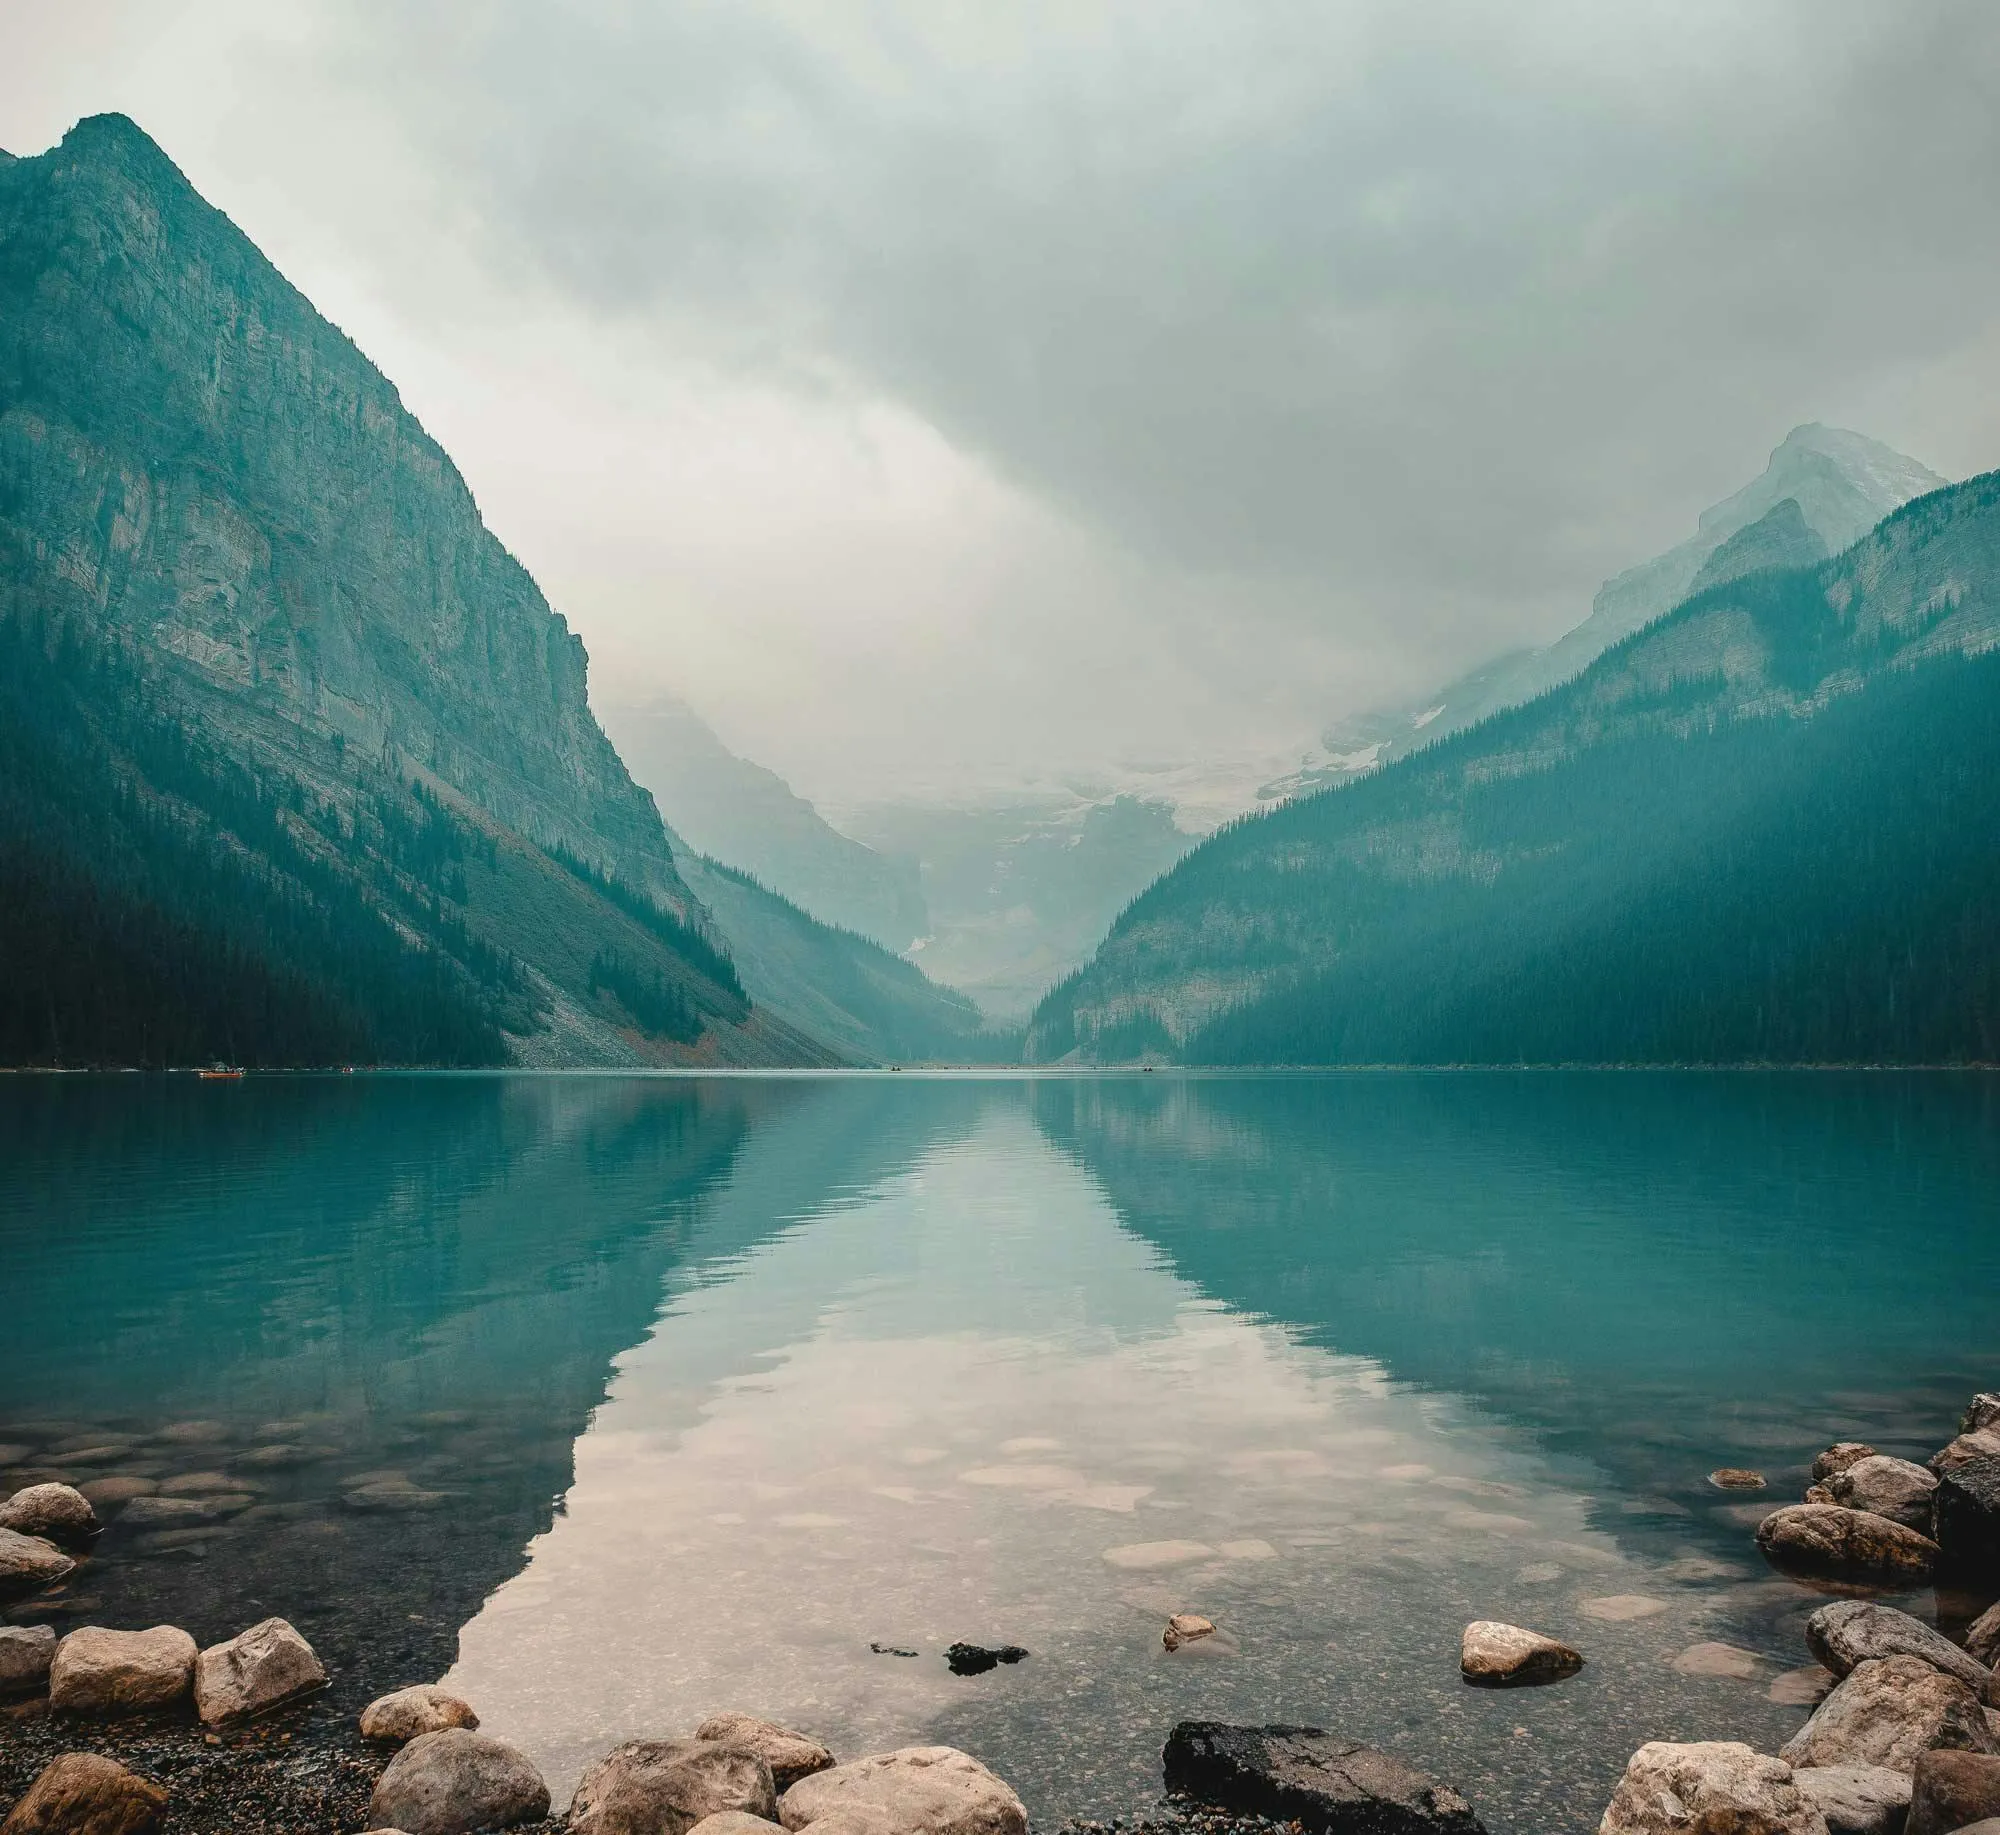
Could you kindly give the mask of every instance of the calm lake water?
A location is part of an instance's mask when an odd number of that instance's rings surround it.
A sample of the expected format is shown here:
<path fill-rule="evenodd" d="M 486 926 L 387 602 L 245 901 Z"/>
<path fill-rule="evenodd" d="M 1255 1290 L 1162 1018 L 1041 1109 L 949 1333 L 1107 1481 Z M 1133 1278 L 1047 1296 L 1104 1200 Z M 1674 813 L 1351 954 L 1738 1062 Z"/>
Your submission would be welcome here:
<path fill-rule="evenodd" d="M 1748 1527 L 1834 1437 L 1923 1458 L 1947 1437 L 1966 1395 L 2000 1377 L 2000 1081 L 1969 1075 L 1338 1074 L 1210 1077 L 434 1077 L 0 1080 L 0 1490 L 46 1475 L 190 1508 L 130 1504 L 64 1592 L 10 1613 L 68 1623 L 183 1623 L 206 1643 L 269 1611 L 293 1618 L 338 1672 L 317 1720 L 328 1731 L 380 1689 L 443 1676 L 543 1765 L 560 1799 L 596 1752 L 734 1706 L 813 1729 L 845 1753 L 925 1740 L 967 1746 L 1021 1787 L 1038 1822 L 1145 1808 L 1169 1726 L 1184 1715 L 1313 1722 L 1388 1746 L 1460 1785 L 1496 1831 L 1591 1830 L 1627 1754 L 1645 1738 L 1743 1737 L 1769 1749 L 1803 1718 L 1767 1688 L 1799 1663 L 1811 1594 L 1762 1567 Z M 1515 1619 L 1579 1644 L 1589 1667 L 1563 1686 L 1495 1694 L 1461 1686 L 1457 1637 L 1470 1617 Z M 959 1678 L 941 1657 L 952 1640 L 1026 1645 L 1026 1662 Z M 1672 1659 L 1703 1640 L 1754 1653 L 1750 1678 L 1682 1674 Z M 1180 1609 L 1215 1617 L 1227 1638 L 1166 1655 L 1160 1629 Z M 1727 1464 L 1767 1473 L 1762 1501 L 1717 1493 L 1704 1475 Z"/>

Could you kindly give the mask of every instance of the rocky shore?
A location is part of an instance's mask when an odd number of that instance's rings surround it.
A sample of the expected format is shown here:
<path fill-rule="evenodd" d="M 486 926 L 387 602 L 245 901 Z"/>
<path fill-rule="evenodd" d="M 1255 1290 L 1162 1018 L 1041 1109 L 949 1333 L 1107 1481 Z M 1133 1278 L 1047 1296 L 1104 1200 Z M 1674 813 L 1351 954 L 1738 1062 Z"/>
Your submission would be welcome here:
<path fill-rule="evenodd" d="M 275 1615 L 203 1649 L 181 1629 L 0 1624 L 0 1835 L 148 1835 L 148 1831 L 382 1830 L 421 1835 L 560 1828 L 582 1835 L 1029 1835 L 1021 1798 L 974 1755 L 941 1745 L 841 1756 L 813 1737 L 735 1709 L 601 1753 L 560 1806 L 528 1756 L 482 1730 L 474 1705 L 419 1681 L 336 1716 L 327 1712 L 328 1671 L 308 1639 Z M 2000 1835 L 2000 1394 L 1975 1396 L 1954 1438 L 1924 1466 L 1843 1441 L 1819 1455 L 1805 1499 L 1764 1513 L 1754 1539 L 1774 1569 L 1830 1596 L 1804 1628 L 1810 1659 L 1792 1696 L 1808 1717 L 1775 1754 L 1728 1740 L 1644 1743 L 1631 1757 L 1598 1826 L 1613 1835 Z M 1069 1835 L 1242 1835 L 1283 1829 L 1323 1835 L 1482 1835 L 1475 1779 L 1462 1791 L 1391 1754 L 1317 1727 L 1182 1721 L 1161 1751 L 1162 1802 L 1132 1821 L 1070 1824 Z M 101 1528 L 91 1501 L 66 1483 L 32 1484 L 0 1503 L 0 1597 L 61 1585 L 88 1557 Z M 1478 1688 L 1589 1687 L 1589 1653 L 1525 1626 L 1479 1619 L 1465 1626 L 1459 1654 L 1463 1681 Z M 1209 1619 L 1181 1612 L 1162 1626 L 1167 1651 L 1228 1636 Z M 947 1655 L 955 1673 L 976 1674 L 1029 1653 L 958 1645 Z M 1870 1596 L 1936 1586 L 1936 1624 Z M 1751 1654 L 1713 1643 L 1682 1654 L 1723 1675 Z M 1720 1490 L 1763 1490 L 1758 1472 L 1723 1467 L 1710 1476 Z"/>

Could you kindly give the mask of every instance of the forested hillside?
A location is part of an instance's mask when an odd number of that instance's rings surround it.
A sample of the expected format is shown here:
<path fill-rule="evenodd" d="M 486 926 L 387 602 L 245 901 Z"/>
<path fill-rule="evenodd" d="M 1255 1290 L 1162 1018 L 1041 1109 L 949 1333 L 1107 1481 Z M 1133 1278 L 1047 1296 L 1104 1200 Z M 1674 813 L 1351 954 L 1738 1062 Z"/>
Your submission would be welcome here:
<path fill-rule="evenodd" d="M 1708 590 L 1610 652 L 1575 682 L 1352 783 L 1225 830 L 1134 902 L 1090 965 L 1037 1011 L 1030 1055 L 1112 1062 L 1150 1055 L 1193 1062 L 1958 1062 L 2000 1059 L 2000 653 L 2000 474 L 1913 502 L 1848 553 L 1814 568 L 1757 572 Z"/>

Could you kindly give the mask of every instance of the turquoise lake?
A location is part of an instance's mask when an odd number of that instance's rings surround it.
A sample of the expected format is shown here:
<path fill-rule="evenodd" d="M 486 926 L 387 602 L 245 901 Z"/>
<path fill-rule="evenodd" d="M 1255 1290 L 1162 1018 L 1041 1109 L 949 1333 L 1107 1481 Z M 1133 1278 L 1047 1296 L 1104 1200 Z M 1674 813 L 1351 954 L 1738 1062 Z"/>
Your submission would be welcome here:
<path fill-rule="evenodd" d="M 560 1802 L 587 1760 L 622 1738 L 683 1732 L 708 1711 L 737 1707 L 811 1729 L 844 1754 L 921 1741 L 964 1745 L 1017 1784 L 1039 1825 L 1147 1808 L 1170 1725 L 1188 1715 L 1314 1723 L 1389 1747 L 1459 1786 L 1495 1832 L 1592 1830 L 1628 1753 L 1647 1738 L 1741 1737 L 1769 1751 L 1806 1712 L 1773 1697 L 1818 1597 L 1763 1566 L 1750 1531 L 1835 1437 L 1925 1458 L 1975 1389 L 2000 1386 L 2000 1080 L 1976 1075 L 1528 1073 L 1182 1076 L 422 1076 L 0 1079 L 0 1491 L 48 1475 L 95 1488 L 112 1527 L 65 1590 L 8 1616 L 123 1625 L 181 1622 L 206 1643 L 270 1612 L 293 1619 L 337 1673 L 312 1723 L 330 1738 L 374 1692 L 445 1677 L 542 1765 Z M 1457 1677 L 1458 1634 L 1476 1616 L 1523 1622 L 1579 1645 L 1589 1661 L 1577 1679 L 1537 1691 L 1471 1691 Z M 1026 1646 L 1019 1665 L 957 1677 L 941 1654 L 954 1640 Z M 1168 1656 L 1161 1626 L 1177 1610 L 1214 1617 L 1223 1635 Z M 1717 1641 L 1747 1653 L 1735 1675 L 1685 1674 L 1681 1652 Z M 196 1499 L 175 1521 L 122 1524 L 118 1496 Z M 1705 1476 L 1724 1465 L 1762 1470 L 1767 1491 L 1723 1494 Z M 1946 1620 L 1978 1603 L 1922 1593 L 1903 1603 Z"/>

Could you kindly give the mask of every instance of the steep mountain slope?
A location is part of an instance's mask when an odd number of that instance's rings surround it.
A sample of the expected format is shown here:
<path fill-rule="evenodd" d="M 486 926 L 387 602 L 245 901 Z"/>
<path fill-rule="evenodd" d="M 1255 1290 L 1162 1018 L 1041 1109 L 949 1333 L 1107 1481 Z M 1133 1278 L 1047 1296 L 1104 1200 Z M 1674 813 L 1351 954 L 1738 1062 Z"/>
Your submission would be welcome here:
<path fill-rule="evenodd" d="M 666 830 L 588 711 L 583 647 L 483 523 L 460 476 L 374 369 L 123 116 L 86 119 L 49 153 L 0 165 L 0 627 L 11 663 L 4 740 L 14 763 L 0 808 L 10 898 L 0 934 L 12 972 L 0 1001 L 0 1053 L 11 1061 L 160 1063 L 216 1055 L 256 1062 L 826 1062 L 830 1051 L 749 1002 L 708 917 L 676 871 Z"/>
<path fill-rule="evenodd" d="M 840 833 L 778 775 L 731 752 L 690 706 L 664 694 L 636 703 L 597 699 L 597 712 L 635 779 L 652 793 L 677 834 L 699 853 L 735 864 L 821 920 L 868 938 L 893 951 L 901 951 L 926 933 L 927 917 L 915 862 L 886 856 Z"/>
<path fill-rule="evenodd" d="M 990 1025 L 971 999 L 932 982 L 912 964 L 862 935 L 824 925 L 737 868 L 698 855 L 681 854 L 678 861 L 686 879 L 729 937 L 747 990 L 756 1003 L 781 1009 L 791 1022 L 858 1063 L 989 1063 L 1018 1061 L 1022 1029 Z"/>
<path fill-rule="evenodd" d="M 2000 473 L 1910 503 L 1853 548 L 1813 569 L 1757 572 L 1705 591 L 1605 655 L 1576 681 L 1367 777 L 1225 829 L 1135 903 L 1085 970 L 1038 1009 L 1028 1047 L 1035 1059 L 1177 1056 L 1190 1061 L 1992 1061 L 2000 1052 L 2000 728 Z"/>
<path fill-rule="evenodd" d="M 1658 556 L 1612 577 L 1597 591 L 1590 616 L 1552 644 L 1510 653 L 1456 679 L 1407 707 L 1390 708 L 1340 721 L 1323 736 L 1335 762 L 1272 789 L 1285 795 L 1336 784 L 1569 680 L 1613 645 L 1670 609 L 1695 590 L 1728 576 L 1709 571 L 1726 545 L 1793 500 L 1805 530 L 1821 544 L 1818 554 L 1838 554 L 1898 506 L 1947 482 L 1918 462 L 1865 435 L 1812 423 L 1791 429 L 1759 477 L 1701 514 L 1695 534 Z M 1802 564 L 1820 555 L 1794 551 L 1756 564 Z"/>

